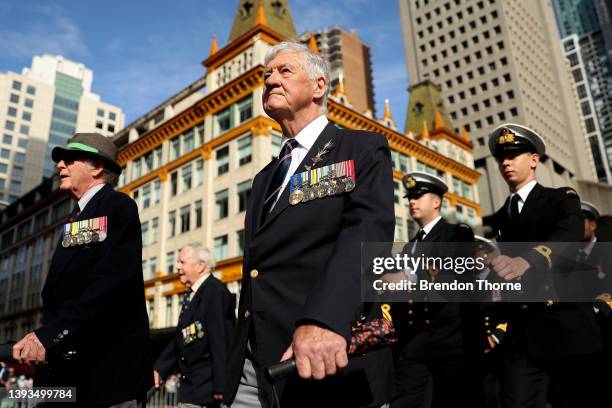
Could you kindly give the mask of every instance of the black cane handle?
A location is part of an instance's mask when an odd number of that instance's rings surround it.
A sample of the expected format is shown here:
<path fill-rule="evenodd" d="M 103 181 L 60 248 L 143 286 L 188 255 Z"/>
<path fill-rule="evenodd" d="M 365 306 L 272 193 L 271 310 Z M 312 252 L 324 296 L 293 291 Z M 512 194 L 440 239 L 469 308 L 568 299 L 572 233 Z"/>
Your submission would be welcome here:
<path fill-rule="evenodd" d="M 292 357 L 291 359 L 283 361 L 277 364 L 270 366 L 266 369 L 266 373 L 269 379 L 273 382 L 283 379 L 295 373 L 296 371 L 296 362 Z"/>
<path fill-rule="evenodd" d="M 0 344 L 0 361 L 11 363 L 15 362 L 13 358 L 13 348 L 14 342 L 9 342 L 4 344 Z"/>

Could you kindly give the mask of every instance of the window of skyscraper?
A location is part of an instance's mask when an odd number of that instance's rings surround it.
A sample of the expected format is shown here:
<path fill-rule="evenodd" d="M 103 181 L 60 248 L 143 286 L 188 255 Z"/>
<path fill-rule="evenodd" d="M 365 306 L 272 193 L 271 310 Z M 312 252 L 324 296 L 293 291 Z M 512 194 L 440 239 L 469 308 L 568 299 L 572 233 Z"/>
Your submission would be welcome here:
<path fill-rule="evenodd" d="M 7 120 L 5 123 L 5 129 L 8 130 L 13 131 L 15 128 L 15 123 Z"/>
<path fill-rule="evenodd" d="M 176 211 L 172 210 L 169 214 L 168 223 L 168 237 L 172 237 L 175 235 L 176 217 Z"/>
<path fill-rule="evenodd" d="M 0 152 L 0 158 L 7 159 L 11 158 L 10 157 L 10 150 L 6 149 L 1 149 Z"/>
<path fill-rule="evenodd" d="M 34 95 L 36 90 L 34 86 L 29 85 L 28 87 L 27 85 L 27 94 Z"/>
<path fill-rule="evenodd" d="M 116 113 L 112 112 L 109 112 L 109 119 L 113 121 L 116 120 Z"/>
<path fill-rule="evenodd" d="M 24 104 L 25 107 L 32 108 L 34 103 L 34 101 L 32 99 L 26 98 Z"/>
<path fill-rule="evenodd" d="M 26 163 L 25 162 L 25 158 L 26 158 L 25 154 L 21 153 L 16 153 L 14 157 L 15 163 L 22 164 Z"/>
<path fill-rule="evenodd" d="M 9 107 L 7 111 L 7 115 L 12 117 L 16 117 L 17 115 L 17 109 L 13 107 Z"/>
<path fill-rule="evenodd" d="M 97 116 L 102 117 L 104 117 L 104 113 L 105 113 L 103 109 L 99 108 L 97 110 Z"/>
<path fill-rule="evenodd" d="M 22 124 L 20 127 L 20 133 L 24 135 L 29 135 L 29 126 L 25 125 Z"/>
<path fill-rule="evenodd" d="M 10 189 L 10 191 L 16 193 L 20 193 L 21 191 L 21 181 L 15 180 L 11 180 Z"/>
<path fill-rule="evenodd" d="M 19 96 L 15 94 L 11 94 L 10 97 L 10 102 L 13 103 L 19 103 Z"/>
<path fill-rule="evenodd" d="M 17 91 L 21 90 L 22 84 L 21 82 L 17 81 L 13 81 L 12 85 L 12 89 L 17 90 Z"/>
<path fill-rule="evenodd" d="M 25 110 L 22 114 L 22 119 L 26 121 L 31 121 L 31 112 L 25 112 Z"/>
<path fill-rule="evenodd" d="M 3 143 L 9 145 L 13 144 L 12 143 L 13 137 L 5 134 L 3 137 Z"/>

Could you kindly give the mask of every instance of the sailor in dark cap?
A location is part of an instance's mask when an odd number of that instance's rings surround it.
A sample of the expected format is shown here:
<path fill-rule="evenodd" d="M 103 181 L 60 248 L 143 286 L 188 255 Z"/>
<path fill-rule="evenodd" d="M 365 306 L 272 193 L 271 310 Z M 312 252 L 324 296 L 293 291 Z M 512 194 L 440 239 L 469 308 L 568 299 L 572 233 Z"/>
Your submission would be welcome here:
<path fill-rule="evenodd" d="M 466 329 L 477 325 L 478 315 L 472 310 L 475 304 L 461 303 L 430 302 L 426 298 L 404 303 L 395 303 L 392 307 L 392 316 L 398 332 L 399 340 L 396 355 L 394 396 L 390 407 L 414 407 L 429 406 L 438 407 L 461 406 L 478 406 L 482 397 L 481 386 L 476 377 L 473 360 L 479 353 L 480 340 L 476 331 Z M 460 255 L 451 253 L 453 249 L 450 243 L 474 241 L 473 231 L 467 224 L 449 224 L 441 215 L 442 198 L 448 190 L 446 183 L 438 177 L 422 172 L 412 172 L 402 178 L 410 204 L 410 214 L 420 227 L 419 231 L 404 248 L 403 253 L 423 255 L 430 257 Z M 454 271 L 438 271 L 432 269 L 415 271 L 419 278 L 430 282 L 456 278 Z M 433 383 L 433 396 L 427 391 Z"/>
<path fill-rule="evenodd" d="M 594 368 L 597 356 L 602 351 L 602 343 L 591 305 L 567 303 L 560 305 L 551 300 L 540 303 L 506 303 L 505 312 L 508 319 L 507 331 L 500 347 L 502 354 L 500 371 L 501 403 L 502 407 L 545 407 L 547 383 L 552 380 L 551 397 L 553 405 L 574 406 L 595 406 L 596 391 L 592 385 L 597 383 Z M 506 202 L 493 216 L 493 231 L 498 242 L 515 242 L 538 243 L 496 258 L 490 263 L 496 274 L 505 281 L 520 280 L 525 291 L 531 291 L 541 287 L 545 290 L 544 280 L 563 266 L 558 261 L 556 242 L 580 242 L 583 237 L 583 221 L 578 194 L 570 187 L 554 188 L 543 187 L 536 180 L 536 168 L 545 152 L 545 144 L 537 132 L 522 125 L 505 124 L 494 129 L 489 138 L 489 149 L 498 162 L 499 170 L 508 185 L 510 193 Z"/>
<path fill-rule="evenodd" d="M 75 202 L 74 210 L 62 228 L 62 237 L 55 250 L 42 293 L 43 307 L 42 326 L 27 335 L 13 347 L 13 358 L 23 362 L 44 364 L 39 367 L 35 380 L 35 386 L 58 387 L 76 387 L 76 402 L 68 403 L 72 407 L 108 407 L 117 406 L 133 408 L 143 404 L 146 393 L 153 383 L 148 317 L 145 304 L 141 259 L 141 227 L 137 205 L 129 196 L 114 190 L 121 168 L 117 162 L 117 148 L 110 139 L 96 133 L 77 133 L 68 142 L 67 147 L 55 147 L 52 152 L 60 181 L 60 189 L 71 196 Z"/>

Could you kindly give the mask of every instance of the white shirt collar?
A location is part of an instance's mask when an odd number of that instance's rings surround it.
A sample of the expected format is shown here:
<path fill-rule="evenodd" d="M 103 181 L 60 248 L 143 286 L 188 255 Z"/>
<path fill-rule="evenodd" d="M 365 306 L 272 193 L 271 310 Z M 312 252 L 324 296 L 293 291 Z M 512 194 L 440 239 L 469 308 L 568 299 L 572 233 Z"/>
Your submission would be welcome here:
<path fill-rule="evenodd" d="M 586 245 L 582 250 L 587 256 L 587 257 L 590 256 L 591 253 L 596 242 L 597 242 L 597 238 L 595 235 L 592 240 L 587 244 Z"/>
<path fill-rule="evenodd" d="M 528 196 L 537 183 L 537 180 L 533 180 L 528 183 L 522 187 L 516 192 L 511 194 L 510 197 L 513 197 L 516 193 L 520 196 L 522 202 L 525 203 Z"/>
<path fill-rule="evenodd" d="M 193 297 L 200 287 L 204 282 L 211 274 L 212 273 L 207 273 L 207 274 L 200 276 L 194 283 L 191 287 L 192 291 L 193 291 L 190 296 L 190 300 Z"/>
<path fill-rule="evenodd" d="M 98 184 L 92 187 L 84 193 L 82 197 L 78 200 L 78 205 L 81 212 L 85 209 L 86 206 L 96 193 L 102 189 L 105 185 L 103 182 L 102 184 Z"/>
<path fill-rule="evenodd" d="M 424 226 L 422 229 L 425 232 L 425 236 L 427 236 L 438 222 L 442 219 L 441 215 L 439 215 L 439 216 Z"/>
<path fill-rule="evenodd" d="M 325 114 L 322 114 L 313 120 L 307 125 L 295 136 L 295 140 L 299 143 L 300 147 L 305 148 L 307 152 L 312 146 L 315 142 L 318 137 L 322 132 L 329 122 Z M 289 139 L 283 135 L 282 140 L 281 146 Z"/>

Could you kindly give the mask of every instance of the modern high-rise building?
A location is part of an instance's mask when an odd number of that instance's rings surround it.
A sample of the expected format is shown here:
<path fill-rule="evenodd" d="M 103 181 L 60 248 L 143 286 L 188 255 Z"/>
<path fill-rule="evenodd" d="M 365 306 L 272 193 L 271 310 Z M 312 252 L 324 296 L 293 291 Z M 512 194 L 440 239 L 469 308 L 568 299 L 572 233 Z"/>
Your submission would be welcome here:
<path fill-rule="evenodd" d="M 574 95 L 567 63 L 561 52 L 552 6 L 547 1 L 501 0 L 398 0 L 400 12 L 410 84 L 430 80 L 440 85 L 442 98 L 452 120 L 455 124 L 464 126 L 473 139 L 475 167 L 483 174 L 479 182 L 480 200 L 485 216 L 490 215 L 506 201 L 507 186 L 499 174 L 496 161 L 490 154 L 487 145 L 488 135 L 493 128 L 506 122 L 517 122 L 533 128 L 543 136 L 547 145 L 547 154 L 538 168 L 538 178 L 543 184 L 552 186 L 571 185 L 578 187 L 576 179 L 595 180 L 594 164 L 578 114 L 578 102 Z"/>
<path fill-rule="evenodd" d="M 179 248 L 191 242 L 199 241 L 210 248 L 218 262 L 216 274 L 237 297 L 240 292 L 244 243 L 244 218 L 253 177 L 280 152 L 282 133 L 280 126 L 266 115 L 262 105 L 264 58 L 269 48 L 295 32 L 286 0 L 240 0 L 229 42 L 220 48 L 214 39 L 209 54 L 203 62 L 205 74 L 118 132 L 112 138 L 120 149 L 118 159 L 123 169 L 118 188 L 134 199 L 139 209 L 143 245 L 142 268 L 151 328 L 162 329 L 176 325 L 180 309 L 180 296 L 186 289 L 179 281 L 176 266 Z M 380 120 L 359 112 L 352 108 L 340 82 L 327 101 L 327 118 L 339 127 L 377 132 L 387 138 L 391 151 L 395 204 L 395 240 L 406 241 L 417 233 L 419 227 L 410 219 L 408 202 L 404 197 L 402 179 L 405 173 L 417 170 L 440 176 L 450 186 L 441 211 L 451 222 L 466 223 L 478 231 L 482 223 L 476 183 L 480 175 L 473 167 L 472 144 L 466 132 L 455 134 L 446 112 L 435 103 L 439 89 L 428 82 L 416 87 L 409 103 L 422 107 L 423 115 L 415 116 L 415 130 L 407 135 L 398 131 L 387 103 Z M 54 250 L 73 204 L 69 198 L 58 190 L 58 177 L 49 179 L 0 212 L 0 344 L 7 339 L 16 339 L 40 323 L 40 291 Z"/>
<path fill-rule="evenodd" d="M 563 48 L 570 61 L 570 66 L 576 82 L 578 95 L 582 99 L 581 104 L 585 127 L 589 135 L 600 180 L 612 183 L 612 53 L 610 37 L 610 4 L 597 0 L 555 0 L 553 4 L 555 9 Z M 587 95 L 581 87 L 588 87 L 588 96 L 592 101 L 593 112 L 585 112 Z M 601 160 L 597 162 L 598 154 L 602 155 Z"/>
<path fill-rule="evenodd" d="M 312 42 L 311 37 L 314 37 L 316 48 L 327 60 L 331 71 L 331 85 L 334 89 L 342 79 L 344 87 L 347 98 L 355 110 L 361 113 L 369 111 L 375 116 L 374 87 L 373 83 L 370 47 L 360 39 L 355 31 L 349 32 L 338 27 L 334 27 L 312 32 L 305 33 L 298 37 L 300 41 L 306 44 Z"/>
<path fill-rule="evenodd" d="M 584 59 L 580 41 L 576 33 L 565 37 L 562 41 L 563 52 L 569 62 L 573 78 L 574 85 L 576 89 L 575 92 L 579 101 L 581 118 L 590 146 L 598 179 L 603 182 L 612 183 L 612 177 L 608 154 L 606 153 L 604 140 L 597 114 L 596 105 L 596 101 L 591 91 L 589 77 L 587 73 L 589 68 Z"/>
<path fill-rule="evenodd" d="M 81 64 L 56 56 L 34 56 L 31 67 L 23 69 L 22 73 L 8 72 L 0 74 L 0 130 L 2 135 L 0 147 L 0 202 L 12 203 L 20 196 L 39 184 L 43 176 L 48 177 L 54 173 L 54 164 L 51 159 L 51 149 L 57 145 L 65 145 L 67 140 L 76 132 L 98 132 L 109 137 L 124 126 L 124 115 L 121 109 L 101 101 L 99 96 L 91 92 L 93 77 L 92 71 Z"/>

